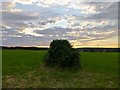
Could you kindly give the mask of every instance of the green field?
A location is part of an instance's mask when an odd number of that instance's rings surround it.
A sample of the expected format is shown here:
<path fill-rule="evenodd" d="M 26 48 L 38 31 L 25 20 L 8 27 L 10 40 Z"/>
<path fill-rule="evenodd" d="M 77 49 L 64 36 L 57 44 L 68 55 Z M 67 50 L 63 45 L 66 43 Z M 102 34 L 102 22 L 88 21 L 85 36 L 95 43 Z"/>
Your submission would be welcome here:
<path fill-rule="evenodd" d="M 80 54 L 81 64 L 83 69 L 81 70 L 76 70 L 68 69 L 62 70 L 64 69 L 58 69 L 46 67 L 44 66 L 43 59 L 47 51 L 43 50 L 37 50 L 39 51 L 31 50 L 2 50 L 3 57 L 2 61 L 3 75 L 2 77 L 3 81 L 3 88 L 117 88 L 118 86 L 118 62 L 118 53 L 106 52 L 81 52 Z"/>

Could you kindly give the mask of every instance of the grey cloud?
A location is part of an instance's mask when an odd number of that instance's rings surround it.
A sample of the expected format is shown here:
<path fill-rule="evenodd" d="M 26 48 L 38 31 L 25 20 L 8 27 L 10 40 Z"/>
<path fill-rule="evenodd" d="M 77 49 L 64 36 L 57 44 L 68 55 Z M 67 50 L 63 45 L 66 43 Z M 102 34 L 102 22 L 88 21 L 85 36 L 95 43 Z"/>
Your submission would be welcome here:
<path fill-rule="evenodd" d="M 79 10 L 72 9 L 72 8 L 67 11 L 65 10 L 68 9 L 64 6 L 59 7 L 57 6 L 51 7 L 47 9 L 48 8 L 41 9 L 43 8 L 38 9 L 39 13 L 39 17 L 38 15 L 30 15 L 33 13 L 27 12 L 23 12 L 25 11 L 19 12 L 3 12 L 2 15 L 3 20 L 3 24 L 9 25 L 12 28 L 8 29 L 4 27 L 3 28 L 3 45 L 30 45 L 28 46 L 34 45 L 32 46 L 41 45 L 48 45 L 50 42 L 51 41 L 56 38 L 65 38 L 69 40 L 77 40 L 81 42 L 86 42 L 95 40 L 99 40 L 108 38 L 116 35 L 117 31 L 116 32 L 117 22 L 115 25 L 111 25 L 109 22 L 109 25 L 102 27 L 98 27 L 90 28 L 86 26 L 84 29 L 86 30 L 84 31 L 83 32 L 80 28 L 74 29 L 67 28 L 55 27 L 42 30 L 35 30 L 33 31 L 39 34 L 43 34 L 45 36 L 41 37 L 37 37 L 32 35 L 27 35 L 23 33 L 19 33 L 20 28 L 22 27 L 26 27 L 32 28 L 42 26 L 44 26 L 49 23 L 52 24 L 53 24 L 58 20 L 55 20 L 52 18 L 62 16 L 65 14 L 66 14 L 69 16 L 74 16 L 78 19 L 76 20 L 79 21 L 84 22 L 85 20 L 89 21 L 87 20 L 91 19 L 95 21 L 99 20 L 99 19 L 104 21 L 106 19 L 111 21 L 112 23 L 113 21 L 113 19 L 117 19 L 117 12 L 118 6 L 117 8 L 117 3 L 112 3 L 108 2 L 104 3 L 100 2 L 98 3 L 92 2 L 94 3 L 82 3 L 85 4 L 96 5 L 96 10 L 100 12 L 101 13 L 88 15 L 87 16 L 86 18 L 82 13 L 81 15 Z M 66 34 L 69 32 L 70 33 L 73 31 L 78 32 L 78 36 L 74 34 L 75 35 L 70 35 Z M 113 28 L 115 32 L 106 35 L 105 32 L 109 32 L 113 30 Z M 95 31 L 99 31 L 100 34 L 96 34 L 92 33 Z M 77 26 L 80 26 L 80 24 L 76 24 L 72 26 L 74 27 Z M 18 35 L 22 37 L 16 37 L 13 35 Z M 100 8 L 103 6 L 104 6 L 104 8 Z M 74 21 L 70 21 L 74 23 L 75 19 Z M 51 19 L 49 19 L 50 17 Z M 62 19 L 61 17 L 60 19 Z"/>
<path fill-rule="evenodd" d="M 39 21 L 39 25 L 45 25 L 49 23 L 51 23 L 51 24 L 56 22 L 53 20 L 41 20 L 43 21 Z"/>
<path fill-rule="evenodd" d="M 34 15 L 30 15 L 33 13 L 25 12 L 13 12 L 5 11 L 3 12 L 2 13 L 2 17 L 3 21 L 20 21 L 31 20 L 38 19 L 38 16 Z"/>
<path fill-rule="evenodd" d="M 107 34 L 109 35 L 103 34 L 109 32 L 112 30 L 100 31 L 98 32 L 101 34 L 95 34 L 92 32 L 97 31 L 97 30 L 92 29 L 94 30 L 87 30 L 80 32 L 81 30 L 78 29 L 74 30 L 67 28 L 63 28 L 53 27 L 55 28 L 51 28 L 40 31 L 38 30 L 34 32 L 45 35 L 45 37 L 47 37 L 52 38 L 48 35 L 53 35 L 52 39 L 53 38 L 65 38 L 69 40 L 81 39 L 81 41 L 95 40 L 99 39 L 103 39 L 109 37 L 111 37 L 117 34 L 114 34 L 118 32 L 117 31 L 113 33 Z M 79 36 L 75 35 L 73 36 L 74 35 L 69 35 L 66 33 L 71 33 L 73 31 L 78 32 Z M 92 38 L 94 39 L 89 39 L 88 37 Z M 58 35 L 58 37 L 55 36 Z M 87 40 L 84 40 L 85 39 Z"/>
<path fill-rule="evenodd" d="M 118 3 L 116 2 L 103 2 L 105 3 L 101 2 L 96 2 L 92 3 L 92 4 L 96 5 L 97 11 L 100 13 L 96 14 L 95 14 L 87 16 L 86 20 L 87 19 L 118 19 Z M 105 8 L 102 8 L 103 7 Z"/>
<path fill-rule="evenodd" d="M 5 25 L 3 24 L 8 25 L 11 27 L 18 28 L 25 27 L 29 26 L 25 23 L 20 21 L 21 22 L 17 21 L 3 21 L 2 24 Z"/>
<path fill-rule="evenodd" d="M 51 28 L 45 29 L 41 31 L 39 30 L 38 32 L 38 30 L 34 32 L 46 35 L 56 35 L 57 34 L 62 35 L 66 33 L 68 31 L 72 31 L 72 29 L 66 28 L 56 27 Z"/>
<path fill-rule="evenodd" d="M 95 40 L 99 40 L 114 36 L 115 34 L 115 32 L 107 35 L 103 34 L 95 34 L 91 32 L 94 32 L 94 30 L 92 31 L 87 30 L 82 32 L 79 32 L 79 36 L 78 38 L 75 34 L 74 36 L 72 35 L 67 35 L 68 31 L 69 33 L 76 30 L 62 28 L 54 27 L 56 28 L 52 28 L 40 31 L 38 30 L 34 32 L 42 34 L 45 36 L 43 37 L 38 37 L 30 35 L 23 34 L 19 33 L 14 29 L 4 30 L 9 33 L 3 33 L 3 45 L 29 45 L 31 46 L 34 45 L 32 46 L 37 45 L 45 45 L 43 44 L 49 45 L 50 42 L 54 39 L 61 38 L 65 38 L 69 40 L 77 40 L 81 42 L 86 42 Z M 14 35 L 19 35 L 22 37 L 14 37 Z M 52 37 L 49 35 L 53 35 Z M 100 32 L 103 33 L 105 32 Z M 65 36 L 62 35 L 64 34 Z M 76 31 L 77 33 L 77 30 Z M 10 35 L 12 36 L 9 36 Z"/>
<path fill-rule="evenodd" d="M 30 46 L 34 45 L 32 46 L 37 45 L 38 42 L 43 43 L 44 42 L 44 38 L 40 37 L 36 37 L 31 35 L 28 35 L 19 33 L 11 32 L 13 33 L 9 32 L 7 33 L 3 33 L 3 38 L 2 36 L 3 41 L 2 39 L 2 45 L 6 45 L 11 46 L 12 45 L 17 46 L 15 45 L 19 46 L 18 45 L 22 46 L 26 45 L 24 46 L 30 45 Z M 18 35 L 22 37 L 17 37 L 13 35 Z M 38 45 L 39 45 L 39 44 L 38 43 Z"/>

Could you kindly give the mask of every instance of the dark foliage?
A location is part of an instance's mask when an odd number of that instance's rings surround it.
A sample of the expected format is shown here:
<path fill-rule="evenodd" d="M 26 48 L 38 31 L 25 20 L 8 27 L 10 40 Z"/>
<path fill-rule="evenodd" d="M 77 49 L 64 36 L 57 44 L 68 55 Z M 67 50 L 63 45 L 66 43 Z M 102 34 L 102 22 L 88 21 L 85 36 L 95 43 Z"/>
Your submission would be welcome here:
<path fill-rule="evenodd" d="M 78 51 L 83 52 L 120 52 L 120 48 L 77 48 Z M 23 47 L 19 46 L 18 48 L 18 46 L 12 47 L 13 46 L 9 47 L 5 46 L 0 46 L 0 49 L 10 49 L 14 50 L 12 49 L 17 50 L 48 50 L 48 48 L 42 48 L 40 47 L 41 48 L 37 47 Z"/>
<path fill-rule="evenodd" d="M 55 66 L 64 68 L 67 67 L 75 67 L 79 68 L 80 66 L 79 53 L 76 49 L 72 48 L 72 47 L 68 41 L 66 40 L 53 40 L 50 45 L 50 49 L 49 47 L 48 52 L 46 58 L 46 64 L 53 67 L 57 67 Z"/>
<path fill-rule="evenodd" d="M 48 48 L 44 48 L 34 47 L 16 47 L 18 46 L 14 47 L 8 47 L 2 46 L 4 47 L 0 47 L 0 48 L 4 49 L 8 49 L 19 50 L 48 50 Z"/>

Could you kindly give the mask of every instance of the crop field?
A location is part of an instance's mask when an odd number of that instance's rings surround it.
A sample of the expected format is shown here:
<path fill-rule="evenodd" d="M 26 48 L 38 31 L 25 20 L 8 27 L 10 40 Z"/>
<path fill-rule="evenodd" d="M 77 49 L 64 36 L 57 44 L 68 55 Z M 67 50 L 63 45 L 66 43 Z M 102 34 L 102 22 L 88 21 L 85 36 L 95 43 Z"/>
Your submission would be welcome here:
<path fill-rule="evenodd" d="M 44 60 L 45 54 L 48 52 L 45 50 L 4 50 L 6 49 L 2 50 L 2 69 L 3 71 L 2 76 L 3 88 L 118 88 L 118 53 L 116 52 L 81 52 L 80 55 L 80 61 L 82 66 L 82 70 L 75 70 L 68 68 L 70 69 L 65 69 L 51 68 L 44 66 Z"/>

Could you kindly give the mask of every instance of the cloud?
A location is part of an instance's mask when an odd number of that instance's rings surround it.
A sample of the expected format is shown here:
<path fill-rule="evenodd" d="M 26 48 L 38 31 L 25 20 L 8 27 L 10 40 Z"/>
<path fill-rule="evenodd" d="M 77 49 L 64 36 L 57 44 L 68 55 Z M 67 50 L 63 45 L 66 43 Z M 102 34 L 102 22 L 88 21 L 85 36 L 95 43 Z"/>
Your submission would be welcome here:
<path fill-rule="evenodd" d="M 15 3 L 11 2 L 2 2 L 2 8 L 8 8 L 6 9 L 13 8 L 17 5 Z"/>
<path fill-rule="evenodd" d="M 33 4 L 31 3 L 38 1 L 36 0 L 5 0 L 1 2 L 15 3 L 28 4 Z"/>
<path fill-rule="evenodd" d="M 40 37 L 45 36 L 43 34 L 39 34 L 34 32 L 35 28 L 26 28 L 22 30 L 18 33 L 24 33 L 26 35 L 31 35 Z"/>
<path fill-rule="evenodd" d="M 118 19 L 118 4 L 119 3 L 115 2 L 110 3 L 112 2 L 103 2 L 105 3 L 101 2 L 102 3 L 95 2 L 97 3 L 91 3 L 97 6 L 97 8 L 98 6 L 97 11 L 101 13 L 90 15 L 86 18 L 88 19 Z"/>
<path fill-rule="evenodd" d="M 10 2 L 12 3 L 4 3 L 3 6 L 2 15 L 3 23 L 2 21 L 3 33 L 3 45 L 30 45 L 34 46 L 41 45 L 49 45 L 50 41 L 54 39 L 67 39 L 71 42 L 74 41 L 78 44 L 79 41 L 79 45 L 83 45 L 86 43 L 99 40 L 104 40 L 111 37 L 116 36 L 117 36 L 117 25 L 118 27 L 117 20 L 117 11 L 118 7 L 117 6 L 118 4 L 114 2 L 84 2 L 77 0 L 71 1 L 73 0 L 38 0 L 40 1 L 36 0 L 35 1 L 31 0 L 14 0 Z"/>
<path fill-rule="evenodd" d="M 37 5 L 40 6 L 46 7 L 47 8 L 51 6 L 62 5 L 67 5 L 72 1 L 70 0 L 38 0 L 38 1 Z"/>
<path fill-rule="evenodd" d="M 13 12 L 7 11 L 3 11 L 2 14 L 2 19 L 5 21 L 16 21 L 29 20 L 38 19 L 38 17 L 35 13 L 25 12 L 22 11 L 18 12 L 20 11 Z"/>
<path fill-rule="evenodd" d="M 97 9 L 96 5 L 90 5 L 90 4 L 86 2 L 77 1 L 75 2 L 74 2 L 67 6 L 68 9 L 71 8 L 79 10 L 82 14 L 96 14 L 100 12 L 96 11 L 96 7 Z"/>
<path fill-rule="evenodd" d="M 35 1 L 37 0 L 16 0 L 18 1 L 14 0 L 12 1 L 16 3 L 27 4 L 31 4 Z"/>

